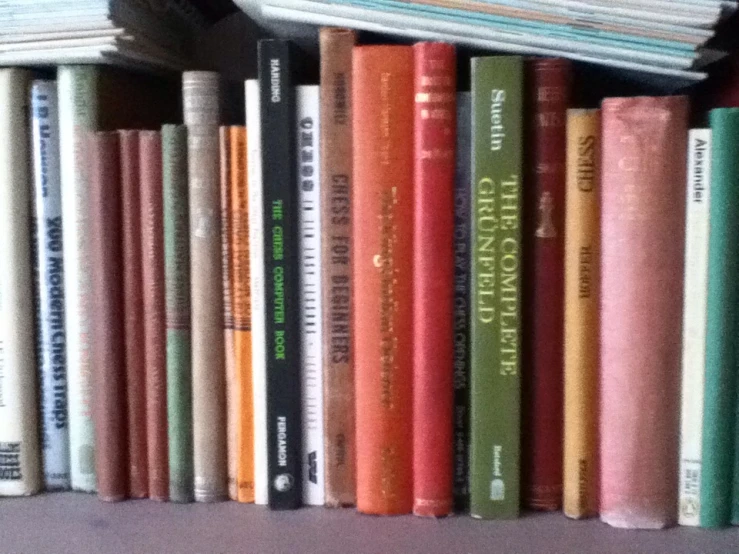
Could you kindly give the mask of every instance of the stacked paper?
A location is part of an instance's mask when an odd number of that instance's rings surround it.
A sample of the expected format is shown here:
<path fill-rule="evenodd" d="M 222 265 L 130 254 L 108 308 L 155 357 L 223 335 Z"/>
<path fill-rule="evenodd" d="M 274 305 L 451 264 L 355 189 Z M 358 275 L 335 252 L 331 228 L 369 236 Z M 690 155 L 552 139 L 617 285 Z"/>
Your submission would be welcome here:
<path fill-rule="evenodd" d="M 68 63 L 108 63 L 118 65 L 158 67 L 172 69 L 183 69 L 191 59 L 195 32 L 205 24 L 198 11 L 186 0 L 0 0 L 0 65 L 22 65 L 29 66 Z"/>
<path fill-rule="evenodd" d="M 577 60 L 696 81 L 707 76 L 701 69 L 724 54 L 705 47 L 719 22 L 737 8 L 736 2 L 717 0 L 236 0 L 237 5 L 252 16 L 322 25 L 335 25 L 408 37 L 420 40 L 440 40 L 507 53 L 564 57 Z"/>

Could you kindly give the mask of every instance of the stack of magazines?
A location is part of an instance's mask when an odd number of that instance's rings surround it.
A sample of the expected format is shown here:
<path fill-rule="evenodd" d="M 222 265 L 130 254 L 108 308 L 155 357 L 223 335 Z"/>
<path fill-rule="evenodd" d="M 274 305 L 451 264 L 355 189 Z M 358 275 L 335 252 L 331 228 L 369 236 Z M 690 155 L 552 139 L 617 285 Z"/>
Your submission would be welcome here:
<path fill-rule="evenodd" d="M 707 77 L 704 66 L 723 57 L 724 53 L 706 47 L 718 23 L 737 9 L 737 2 L 718 0 L 235 0 L 246 13 L 261 18 L 340 26 L 410 37 L 419 40 L 440 40 L 501 52 L 547 56 L 557 56 L 614 67 L 697 81 Z"/>
<path fill-rule="evenodd" d="M 68 63 L 102 63 L 138 67 L 142 66 L 181 69 L 189 64 L 192 54 L 195 31 L 205 25 L 201 14 L 186 0 L 6 0 L 0 3 L 0 65 L 23 65 L 27 66 Z"/>

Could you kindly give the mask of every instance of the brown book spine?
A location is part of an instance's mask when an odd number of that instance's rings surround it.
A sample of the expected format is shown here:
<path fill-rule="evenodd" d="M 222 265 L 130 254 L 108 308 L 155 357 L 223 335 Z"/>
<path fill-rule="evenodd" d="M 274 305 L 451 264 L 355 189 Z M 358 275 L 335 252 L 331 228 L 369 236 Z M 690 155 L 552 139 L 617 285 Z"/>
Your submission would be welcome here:
<path fill-rule="evenodd" d="M 129 476 L 129 494 L 132 499 L 148 497 L 145 373 L 143 311 L 143 292 L 141 242 L 141 219 L 139 153 L 139 131 L 125 130 L 119 132 L 121 185 L 122 191 L 122 242 L 123 256 L 126 262 L 123 267 L 125 366 L 127 409 Z"/>
<path fill-rule="evenodd" d="M 167 413 L 166 346 L 166 322 L 164 256 L 163 190 L 162 179 L 162 148 L 160 132 L 154 131 L 142 131 L 139 137 L 141 188 L 142 270 L 144 294 L 144 341 L 146 376 L 146 410 L 149 494 L 152 499 L 163 501 L 169 499 L 169 481 Z"/>
<path fill-rule="evenodd" d="M 352 347 L 351 224 L 352 158 L 352 50 L 356 41 L 356 33 L 352 30 L 326 28 L 320 34 L 321 74 L 321 123 L 321 213 L 323 242 L 322 265 L 324 269 L 323 281 L 324 377 L 325 492 L 327 506 L 334 507 L 354 504 L 356 500 L 354 363 Z"/>
<path fill-rule="evenodd" d="M 97 476 L 98 496 L 104 501 L 117 501 L 126 498 L 128 491 L 126 439 L 125 373 L 124 322 L 121 276 L 123 272 L 122 239 L 122 202 L 119 160 L 119 142 L 117 133 L 92 133 L 88 136 L 89 196 L 91 293 L 92 367 L 97 368 L 93 375 L 93 414 L 95 429 L 95 460 Z"/>

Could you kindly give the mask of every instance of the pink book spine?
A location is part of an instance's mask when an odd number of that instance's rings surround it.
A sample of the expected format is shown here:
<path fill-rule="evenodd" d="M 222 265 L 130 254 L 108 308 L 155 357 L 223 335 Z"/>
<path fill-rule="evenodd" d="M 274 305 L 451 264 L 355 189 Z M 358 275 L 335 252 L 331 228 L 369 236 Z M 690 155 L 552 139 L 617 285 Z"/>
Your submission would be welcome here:
<path fill-rule="evenodd" d="M 615 527 L 638 528 L 663 528 L 675 522 L 677 512 L 682 290 L 687 136 L 688 102 L 684 97 L 616 98 L 603 101 L 603 135 L 601 301 L 601 415 L 600 428 L 601 492 L 600 513 L 603 521 Z"/>

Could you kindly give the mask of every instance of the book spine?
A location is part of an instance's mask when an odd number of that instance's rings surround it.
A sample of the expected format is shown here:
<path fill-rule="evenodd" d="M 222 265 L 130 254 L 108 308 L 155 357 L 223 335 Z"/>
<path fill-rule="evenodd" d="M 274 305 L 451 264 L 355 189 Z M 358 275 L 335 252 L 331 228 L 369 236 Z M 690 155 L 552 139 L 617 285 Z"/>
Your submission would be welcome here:
<path fill-rule="evenodd" d="M 233 126 L 229 128 L 231 152 L 230 178 L 231 199 L 230 203 L 231 217 L 231 273 L 233 304 L 235 367 L 236 434 L 237 468 L 237 501 L 242 502 L 254 502 L 254 418 L 253 407 L 251 311 L 249 221 L 249 184 L 247 178 L 247 131 L 245 127 Z"/>
<path fill-rule="evenodd" d="M 246 81 L 245 87 L 247 128 L 249 208 L 249 250 L 251 306 L 252 360 L 253 415 L 254 419 L 254 503 L 265 506 L 268 502 L 267 435 L 266 364 L 266 322 L 264 284 L 265 271 L 264 266 L 264 229 L 261 142 L 261 127 L 259 82 L 255 79 Z"/>
<path fill-rule="evenodd" d="M 323 336 L 322 313 L 321 214 L 320 207 L 321 189 L 319 160 L 320 146 L 320 102 L 318 86 L 298 86 L 296 90 L 296 186 L 299 192 L 300 278 L 301 346 L 301 380 L 302 428 L 303 500 L 306 505 L 322 506 L 325 502 L 324 475 L 323 366 L 322 354 Z"/>
<path fill-rule="evenodd" d="M 193 498 L 193 456 L 192 415 L 190 292 L 190 267 L 187 128 L 183 125 L 164 125 L 161 130 L 162 140 L 163 221 L 164 227 L 164 271 L 166 326 L 167 339 L 166 348 L 169 491 L 169 500 L 175 502 L 191 502 Z"/>
<path fill-rule="evenodd" d="M 454 486 L 454 507 L 457 512 L 467 512 L 469 508 L 469 374 L 470 366 L 469 347 L 470 280 L 471 172 L 471 99 L 469 91 L 457 94 L 457 122 L 456 165 L 454 197 L 454 312 L 453 319 L 454 341 L 454 412 L 453 416 Z"/>
<path fill-rule="evenodd" d="M 209 72 L 185 72 L 183 76 L 184 116 L 188 131 L 188 150 L 190 245 L 192 391 L 194 478 L 195 486 L 194 490 L 195 500 L 201 502 L 219 501 L 228 498 L 227 469 L 225 362 L 223 311 L 221 232 L 221 216 L 219 185 L 219 79 L 217 74 Z"/>
<path fill-rule="evenodd" d="M 90 313 L 92 365 L 98 369 L 93 372 L 93 404 L 95 428 L 95 456 L 98 497 L 106 502 L 124 500 L 128 494 L 128 473 L 126 445 L 125 382 L 124 372 L 125 356 L 124 342 L 120 340 L 124 333 L 122 284 L 120 277 L 123 271 L 122 240 L 122 196 L 121 192 L 119 138 L 116 132 L 98 132 L 88 135 L 86 152 L 89 162 L 89 250 L 92 308 Z"/>
<path fill-rule="evenodd" d="M 24 70 L 12 69 L 0 69 L 0 105 L 4 106 L 0 114 L 0 253 L 0 355 L 0 496 L 17 496 L 37 493 L 42 484 L 38 429 L 38 407 L 36 395 L 36 357 L 34 337 L 34 302 L 32 256 L 32 183 L 29 168 L 29 111 L 30 74 Z"/>
<path fill-rule="evenodd" d="M 362 108 L 353 111 L 353 156 L 354 182 L 352 205 L 354 219 L 353 240 L 354 264 L 353 268 L 356 422 L 357 510 L 371 514 L 401 514 L 411 512 L 413 503 L 412 338 L 412 276 L 411 272 L 413 221 L 413 49 L 405 46 L 355 47 L 353 54 L 353 105 Z"/>
<path fill-rule="evenodd" d="M 124 300 L 124 335 L 125 349 L 128 450 L 129 478 L 129 494 L 131 498 L 143 498 L 148 496 L 147 429 L 146 395 L 146 370 L 145 349 L 141 347 L 145 342 L 142 261 L 141 217 L 142 213 L 140 171 L 139 130 L 121 130 L 119 134 L 121 168 L 122 208 L 122 247 L 125 260 L 123 278 Z"/>
<path fill-rule="evenodd" d="M 67 343 L 67 371 L 71 486 L 73 490 L 92 492 L 96 490 L 94 435 L 94 424 L 92 416 L 92 379 L 93 369 L 91 362 L 90 291 L 91 287 L 89 257 L 89 181 L 87 176 L 84 143 L 86 133 L 97 128 L 99 115 L 98 99 L 99 69 L 89 66 L 61 66 L 57 71 L 63 226 L 63 250 L 65 262 L 64 278 L 65 286 L 65 323 Z"/>
<path fill-rule="evenodd" d="M 352 223 L 351 215 L 352 181 L 352 50 L 356 41 L 356 32 L 348 29 L 323 28 L 320 33 L 321 87 L 320 125 L 321 161 L 321 200 L 322 258 L 323 332 L 325 467 L 325 487 L 326 505 L 330 507 L 353 505 L 356 500 L 354 365 L 353 360 L 352 329 L 351 241 Z"/>
<path fill-rule="evenodd" d="M 602 110 L 601 294 L 600 373 L 600 519 L 613 526 L 635 528 L 660 528 L 674 523 L 677 514 L 679 417 L 679 377 L 681 337 L 685 204 L 683 189 L 686 171 L 688 101 L 683 97 L 604 99 Z"/>
<path fill-rule="evenodd" d="M 167 345 L 164 258 L 164 222 L 162 171 L 162 145 L 160 131 L 142 131 L 140 135 L 141 205 L 143 301 L 144 307 L 144 339 L 146 382 L 146 411 L 148 482 L 149 496 L 153 499 L 163 501 L 169 499 L 169 465 L 168 460 L 166 350 Z"/>
<path fill-rule="evenodd" d="M 564 318 L 564 399 L 563 507 L 565 515 L 571 518 L 583 518 L 596 515 L 598 506 L 597 433 L 599 337 L 599 304 L 600 147 L 601 135 L 599 110 L 569 110 L 567 114 L 566 157 L 565 261 Z"/>
<path fill-rule="evenodd" d="M 525 369 L 523 373 L 523 493 L 525 507 L 542 510 L 556 510 L 561 506 L 563 470 L 562 436 L 563 405 L 564 243 L 566 139 L 566 110 L 569 104 L 571 72 L 570 62 L 562 59 L 539 59 L 526 63 L 527 95 L 527 152 L 531 157 L 527 166 L 524 212 L 523 250 L 527 253 L 523 267 L 523 363 Z"/>
<path fill-rule="evenodd" d="M 291 84 L 289 42 L 281 40 L 261 40 L 258 44 L 258 71 L 260 78 L 260 101 L 264 230 L 264 287 L 266 320 L 265 331 L 267 390 L 267 418 L 269 505 L 271 509 L 292 509 L 301 505 L 301 437 L 299 293 L 298 238 L 298 196 L 295 191 L 294 142 L 294 91 Z"/>
<path fill-rule="evenodd" d="M 730 524 L 732 505 L 733 461 L 735 457 L 737 392 L 737 355 L 734 347 L 737 334 L 737 308 L 739 297 L 736 285 L 739 274 L 739 258 L 736 254 L 736 238 L 739 234 L 739 195 L 736 186 L 739 175 L 739 141 L 739 108 L 723 110 L 715 110 L 710 113 L 710 121 L 713 138 L 711 162 L 710 220 L 708 234 L 708 274 L 706 300 L 705 376 L 702 445 L 703 456 L 700 483 L 700 526 L 705 527 L 716 527 Z"/>
<path fill-rule="evenodd" d="M 509 518 L 518 516 L 520 492 L 520 380 L 521 214 L 523 63 L 519 57 L 485 58 L 472 59 L 472 236 L 470 344 L 470 513 L 476 518 Z"/>
<path fill-rule="evenodd" d="M 414 105 L 413 297 L 413 511 L 415 515 L 437 517 L 447 515 L 453 506 L 452 469 L 453 422 L 454 369 L 453 315 L 454 309 L 454 192 L 456 123 L 456 52 L 454 46 L 442 43 L 422 42 L 414 46 Z"/>
<path fill-rule="evenodd" d="M 42 457 L 44 486 L 46 490 L 64 490 L 70 488 L 69 455 L 69 436 L 67 406 L 67 386 L 66 341 L 64 323 L 64 265 L 63 250 L 57 88 L 55 81 L 36 80 L 31 85 L 32 136 L 37 244 L 38 303 L 39 389 Z"/>
<path fill-rule="evenodd" d="M 688 165 L 686 195 L 685 278 L 684 285 L 681 408 L 678 524 L 686 526 L 701 526 L 701 479 L 703 455 L 702 438 L 704 419 L 704 399 L 706 375 L 706 351 L 708 264 L 711 184 L 711 168 L 712 134 L 710 129 L 693 129 L 689 132 L 688 145 Z"/>
<path fill-rule="evenodd" d="M 226 399 L 227 466 L 228 476 L 228 495 L 231 500 L 238 500 L 237 474 L 238 460 L 237 430 L 239 414 L 234 342 L 234 317 L 232 304 L 231 237 L 232 214 L 231 209 L 231 159 L 230 126 L 220 126 L 219 131 L 220 173 L 221 252 L 222 257 L 224 341 L 225 351 Z"/>

